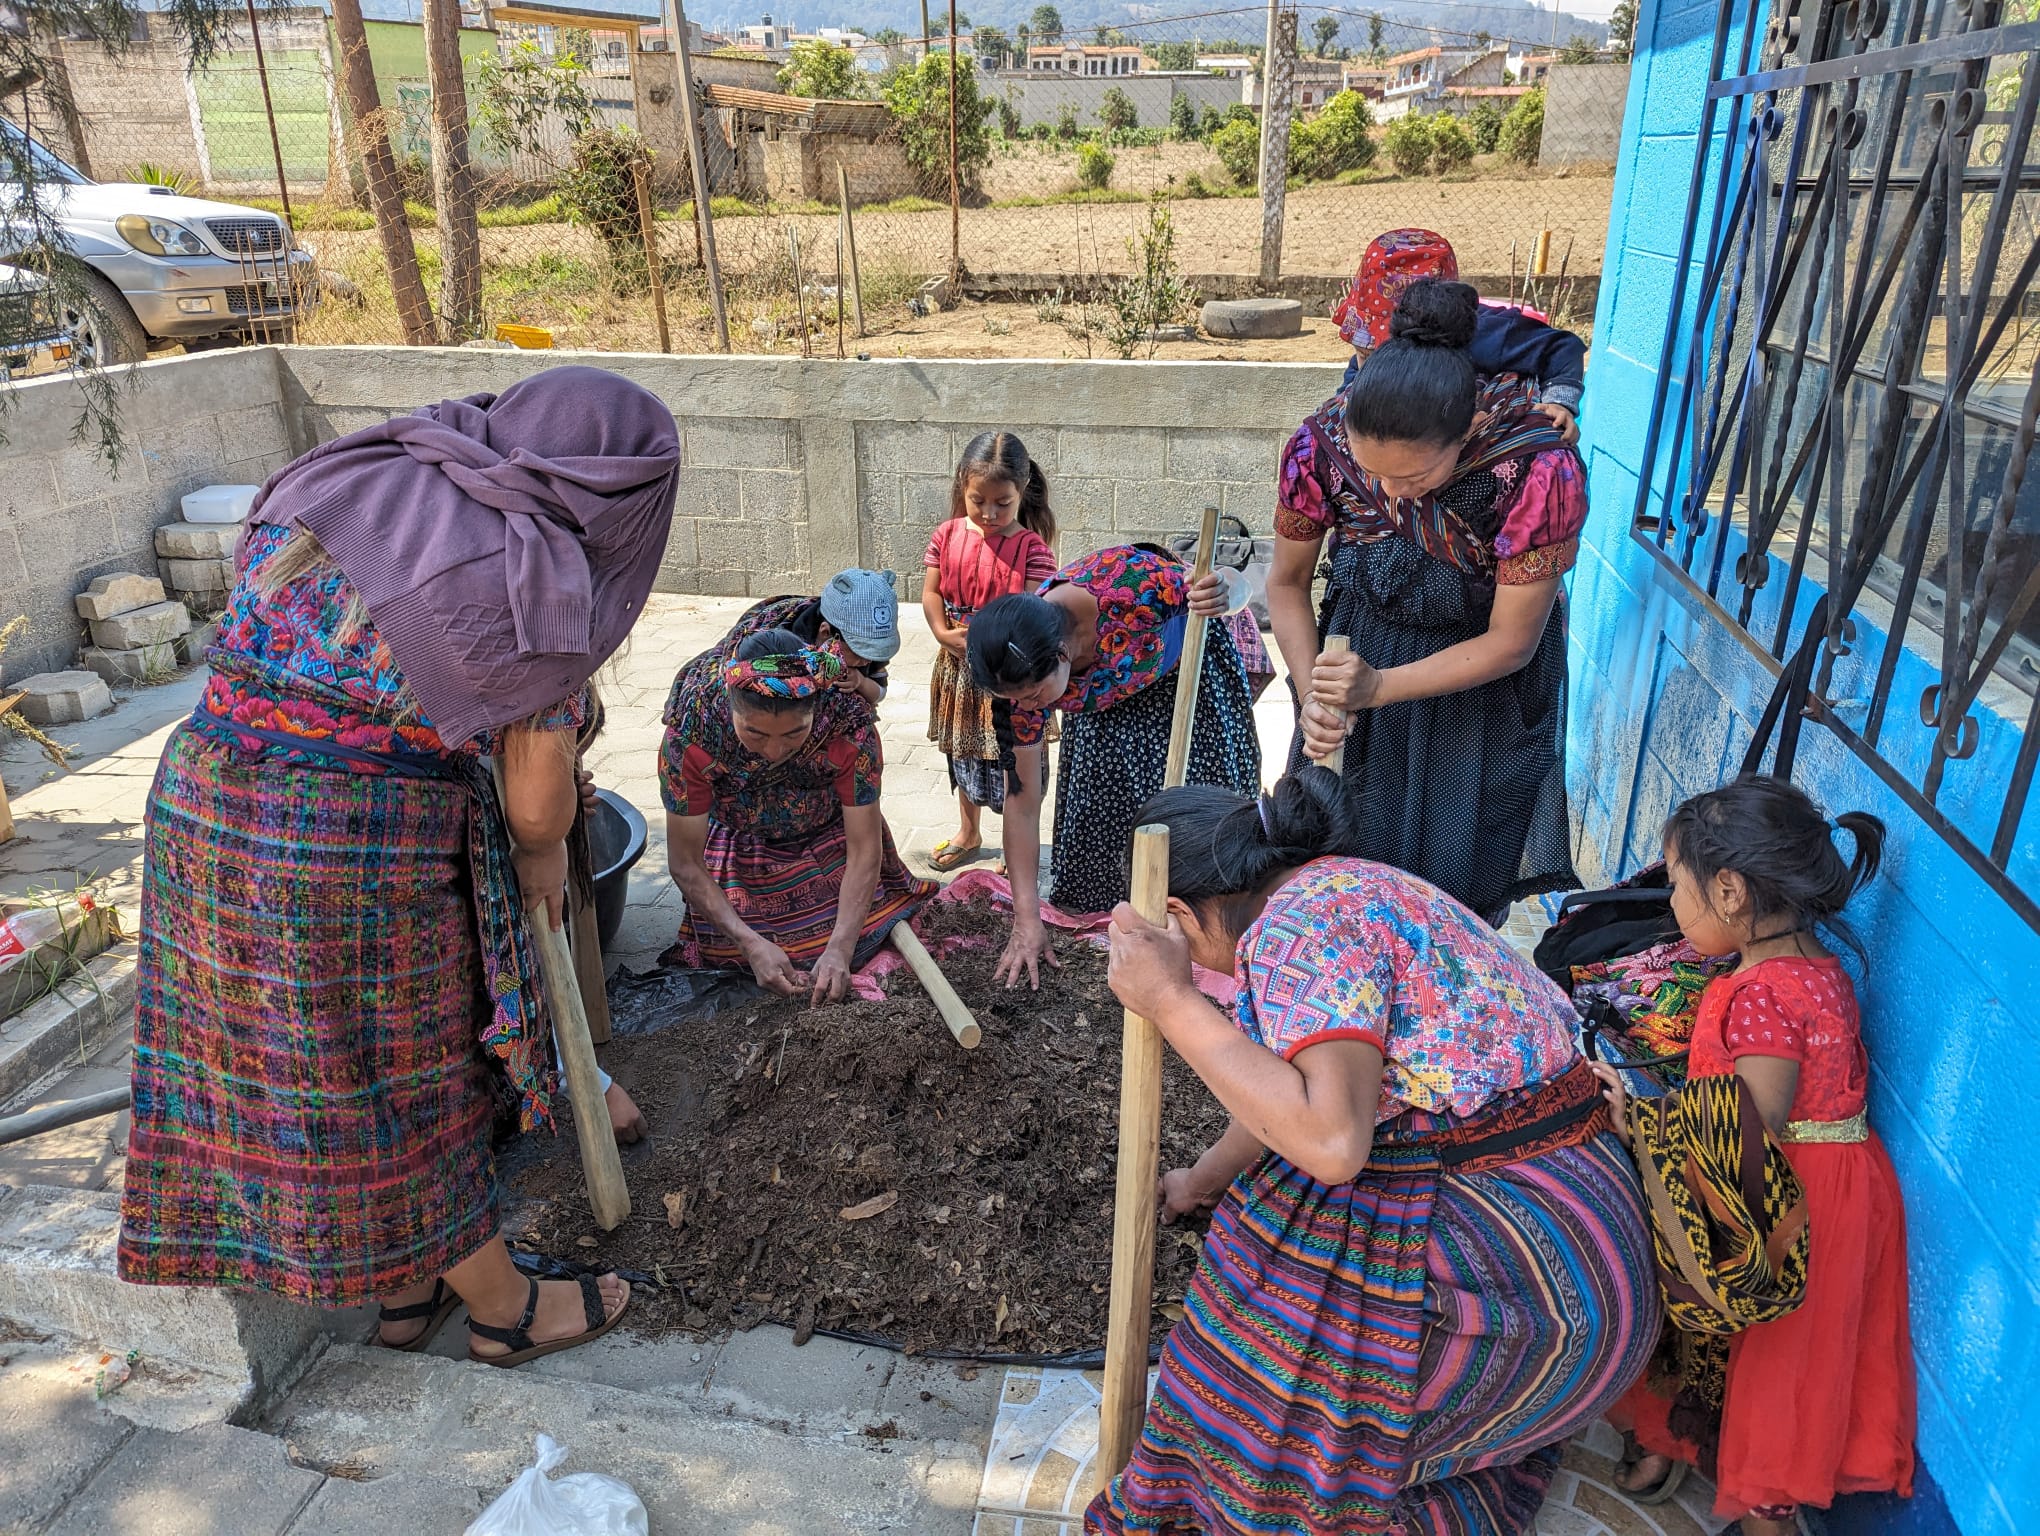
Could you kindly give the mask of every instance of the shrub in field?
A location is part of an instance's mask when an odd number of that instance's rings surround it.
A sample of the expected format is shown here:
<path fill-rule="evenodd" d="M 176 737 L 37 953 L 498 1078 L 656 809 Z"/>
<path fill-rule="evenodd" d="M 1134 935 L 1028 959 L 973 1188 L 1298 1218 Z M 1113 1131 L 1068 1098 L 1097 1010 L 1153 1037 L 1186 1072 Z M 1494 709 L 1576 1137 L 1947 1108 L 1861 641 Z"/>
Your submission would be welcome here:
<path fill-rule="evenodd" d="M 1077 158 L 1078 179 L 1081 186 L 1092 191 L 1107 188 L 1116 162 L 1114 156 L 1101 145 L 1087 142 L 1079 147 Z"/>
<path fill-rule="evenodd" d="M 1477 153 L 1490 154 L 1495 152 L 1505 114 L 1490 101 L 1482 101 L 1466 114 L 1463 122 L 1473 141 Z"/>
<path fill-rule="evenodd" d="M 950 132 L 950 62 L 947 54 L 929 53 L 914 68 L 902 70 L 885 90 L 885 101 L 892 114 L 903 151 L 929 196 L 948 193 Z M 975 63 L 966 56 L 958 61 L 956 75 L 957 172 L 963 190 L 977 192 L 980 174 L 992 156 L 986 120 L 994 105 L 981 97 Z"/>
<path fill-rule="evenodd" d="M 1435 143 L 1432 127 L 1428 119 L 1414 114 L 1392 122 L 1384 132 L 1382 145 L 1396 171 L 1404 175 L 1419 175 L 1428 169 L 1433 157 Z"/>
<path fill-rule="evenodd" d="M 1225 123 L 1210 139 L 1211 147 L 1235 182 L 1242 186 L 1254 185 L 1258 178 L 1258 164 L 1260 153 L 1260 132 L 1257 122 L 1232 120 Z"/>
<path fill-rule="evenodd" d="M 643 140 L 628 127 L 606 126 L 587 130 L 576 140 L 570 165 L 558 189 L 558 197 L 571 222 L 594 231 L 613 262 L 620 270 L 642 272 L 645 266 L 634 179 L 633 165 L 651 161 Z"/>
<path fill-rule="evenodd" d="M 1001 96 L 996 104 L 999 121 L 999 130 L 1002 137 L 1008 140 L 1015 140 L 1021 137 L 1023 132 L 1020 115 L 1015 105 L 1009 97 Z"/>
<path fill-rule="evenodd" d="M 1197 294 L 1183 283 L 1174 255 L 1173 219 L 1166 203 L 1158 193 L 1149 200 L 1149 216 L 1137 240 L 1128 238 L 1127 249 L 1135 271 L 1114 285 L 1106 301 L 1112 315 L 1103 333 L 1123 360 L 1144 348 L 1146 356 L 1152 359 L 1161 341 L 1157 329 L 1182 323 L 1197 306 Z"/>
<path fill-rule="evenodd" d="M 1056 137 L 1066 141 L 1076 139 L 1079 131 L 1077 110 L 1073 104 L 1065 103 L 1058 110 L 1055 132 Z"/>
<path fill-rule="evenodd" d="M 1463 168 L 1471 162 L 1474 152 L 1474 142 L 1464 127 L 1455 119 L 1449 116 L 1441 116 L 1432 124 L 1433 144 L 1433 168 L 1441 175 Z"/>
<path fill-rule="evenodd" d="M 1501 124 L 1497 141 L 1497 151 L 1506 159 L 1523 166 L 1534 165 L 1539 157 L 1544 116 L 1545 94 L 1542 86 L 1532 89 L 1519 99 Z"/>
<path fill-rule="evenodd" d="M 796 42 L 791 49 L 789 62 L 776 76 L 779 85 L 794 96 L 831 99 L 860 99 L 866 95 L 865 77 L 851 49 L 819 38 Z"/>
<path fill-rule="evenodd" d="M 1372 164 L 1377 150 L 1371 134 L 1372 116 L 1368 101 L 1356 91 L 1343 91 L 1334 96 L 1318 116 L 1292 126 L 1288 151 L 1288 173 L 1292 176 L 1321 181 Z"/>
<path fill-rule="evenodd" d="M 1115 86 L 1107 89 L 1103 94 L 1097 113 L 1100 122 L 1109 134 L 1138 128 L 1138 112 L 1132 100 L 1123 89 Z"/>
<path fill-rule="evenodd" d="M 1197 136 L 1197 113 L 1187 95 L 1178 94 L 1172 97 L 1170 109 L 1170 132 L 1172 137 L 1180 141 L 1189 141 Z"/>

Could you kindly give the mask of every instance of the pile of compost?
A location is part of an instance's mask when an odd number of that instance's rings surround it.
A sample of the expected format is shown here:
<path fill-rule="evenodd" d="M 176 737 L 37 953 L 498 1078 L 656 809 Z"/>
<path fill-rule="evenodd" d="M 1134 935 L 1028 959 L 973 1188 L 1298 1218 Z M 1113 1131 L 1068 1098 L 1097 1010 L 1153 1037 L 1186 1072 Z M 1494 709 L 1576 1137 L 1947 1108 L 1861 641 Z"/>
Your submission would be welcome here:
<path fill-rule="evenodd" d="M 654 1277 L 640 1327 L 714 1329 L 777 1321 L 796 1328 L 880 1337 L 910 1350 L 1053 1356 L 1101 1348 L 1106 1333 L 1122 1011 L 1107 987 L 1104 950 L 1064 937 L 1061 970 L 1044 969 L 1040 991 L 1001 988 L 991 976 L 1007 919 L 984 905 L 935 903 L 915 923 L 984 1031 L 976 1050 L 960 1049 L 908 970 L 891 972 L 887 999 L 811 1007 L 805 999 L 762 999 L 605 1046 L 605 1065 L 637 1097 L 654 1135 L 624 1157 L 635 1214 L 611 1234 L 592 1228 L 571 1132 L 529 1139 L 510 1176 L 519 1206 L 511 1230 L 525 1245 L 581 1265 L 622 1267 Z M 1173 1053 L 1165 1066 L 1161 1168 L 1186 1165 L 1225 1129 L 1225 1112 Z M 1202 1233 L 1170 1226 L 1157 1235 L 1155 1339 L 1165 1332 L 1194 1270 Z"/>

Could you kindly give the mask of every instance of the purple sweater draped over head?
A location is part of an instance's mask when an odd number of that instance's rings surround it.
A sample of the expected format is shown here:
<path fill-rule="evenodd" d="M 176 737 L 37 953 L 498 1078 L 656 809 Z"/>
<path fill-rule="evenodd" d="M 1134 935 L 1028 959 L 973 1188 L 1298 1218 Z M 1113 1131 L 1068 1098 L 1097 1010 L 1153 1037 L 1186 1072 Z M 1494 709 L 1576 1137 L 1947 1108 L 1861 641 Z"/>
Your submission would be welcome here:
<path fill-rule="evenodd" d="M 317 538 L 358 593 L 422 711 L 449 745 L 520 720 L 577 692 L 623 640 L 640 612 L 664 551 L 677 489 L 679 448 L 675 418 L 648 390 L 606 370 L 572 365 L 546 370 L 503 391 L 447 401 L 326 443 L 270 477 L 256 501 L 249 523 L 302 528 Z"/>

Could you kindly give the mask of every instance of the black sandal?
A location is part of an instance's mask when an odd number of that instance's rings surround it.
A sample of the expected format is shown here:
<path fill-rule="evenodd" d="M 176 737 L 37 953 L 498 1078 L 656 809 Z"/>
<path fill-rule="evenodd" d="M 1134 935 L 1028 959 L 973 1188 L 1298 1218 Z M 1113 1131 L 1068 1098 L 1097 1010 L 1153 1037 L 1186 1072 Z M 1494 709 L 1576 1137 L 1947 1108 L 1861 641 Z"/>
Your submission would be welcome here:
<path fill-rule="evenodd" d="M 528 1330 L 535 1317 L 539 1296 L 539 1280 L 530 1279 L 528 1301 L 519 1322 L 511 1328 L 500 1328 L 469 1319 L 469 1333 L 508 1347 L 506 1353 L 495 1355 L 476 1353 L 470 1344 L 469 1358 L 476 1363 L 507 1368 L 593 1341 L 613 1329 L 629 1309 L 629 1295 L 613 1317 L 607 1315 L 596 1277 L 585 1274 L 576 1277 L 581 1293 L 588 1328 L 582 1333 L 541 1344 L 531 1340 Z"/>
<path fill-rule="evenodd" d="M 400 1352 L 422 1352 L 429 1346 L 446 1321 L 461 1304 L 461 1299 L 446 1283 L 443 1277 L 435 1280 L 433 1292 L 426 1301 L 395 1308 L 380 1307 L 375 1343 L 381 1347 Z M 415 1337 L 402 1343 L 385 1343 L 380 1332 L 384 1325 L 420 1320 L 428 1320 L 425 1328 Z"/>

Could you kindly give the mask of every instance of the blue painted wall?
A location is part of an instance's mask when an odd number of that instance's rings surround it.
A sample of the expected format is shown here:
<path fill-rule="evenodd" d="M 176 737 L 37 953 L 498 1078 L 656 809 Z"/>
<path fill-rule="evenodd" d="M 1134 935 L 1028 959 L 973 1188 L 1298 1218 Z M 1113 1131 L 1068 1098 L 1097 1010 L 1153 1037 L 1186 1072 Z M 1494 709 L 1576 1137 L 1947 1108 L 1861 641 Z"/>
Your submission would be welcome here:
<path fill-rule="evenodd" d="M 1897 1164 L 1907 1200 L 1923 1480 L 1915 1500 L 1844 1499 L 1829 1524 L 1837 1531 L 1913 1536 L 1958 1529 L 1966 1536 L 2040 1536 L 2040 1144 L 2031 1127 L 2040 1122 L 2040 938 L 1832 735 L 1806 725 L 1795 777 L 1831 811 L 1870 809 L 1891 828 L 1884 872 L 1850 911 L 1871 955 L 1861 986 L 1873 1069 L 1872 1118 Z M 1583 418 L 1593 510 L 1574 577 L 1570 761 L 1583 873 L 1625 874 L 1657 857 L 1661 820 L 1680 799 L 1734 773 L 1774 679 L 1743 645 L 1677 589 L 1629 533 L 1652 394 L 1666 327 L 1716 25 L 1714 0 L 1643 0 Z M 1972 802 L 1983 815 L 2011 726 L 1989 721 L 1985 751 L 1951 778 L 1947 797 L 1965 822 Z M 2026 890 L 2040 889 L 2033 812 L 2014 867 Z M 1893 719 L 1909 720 L 1919 686 L 1899 682 Z"/>

